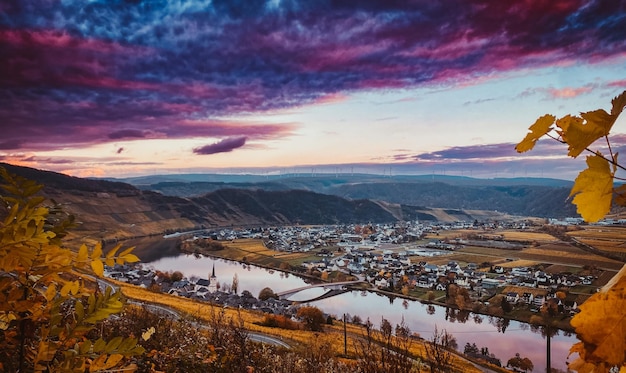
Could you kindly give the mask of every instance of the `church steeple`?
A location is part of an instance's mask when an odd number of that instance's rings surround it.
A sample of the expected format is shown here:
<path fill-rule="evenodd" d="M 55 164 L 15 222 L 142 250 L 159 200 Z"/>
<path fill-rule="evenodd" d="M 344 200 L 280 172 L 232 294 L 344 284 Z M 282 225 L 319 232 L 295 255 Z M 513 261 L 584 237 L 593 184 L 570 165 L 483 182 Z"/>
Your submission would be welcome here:
<path fill-rule="evenodd" d="M 215 273 L 215 265 L 213 261 L 212 271 L 211 276 L 209 280 L 209 292 L 211 293 L 215 293 L 218 289 L 218 282 Z"/>

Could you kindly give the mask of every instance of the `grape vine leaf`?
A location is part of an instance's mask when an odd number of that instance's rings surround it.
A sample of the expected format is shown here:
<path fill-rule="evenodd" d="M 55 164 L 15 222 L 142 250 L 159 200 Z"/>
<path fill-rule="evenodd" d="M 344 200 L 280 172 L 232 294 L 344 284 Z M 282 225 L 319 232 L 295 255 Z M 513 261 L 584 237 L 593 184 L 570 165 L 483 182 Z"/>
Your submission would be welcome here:
<path fill-rule="evenodd" d="M 581 312 L 571 320 L 571 325 L 575 328 L 578 338 L 582 341 L 572 346 L 570 353 L 579 353 L 579 358 L 570 364 L 570 368 L 582 372 L 607 372 L 614 366 L 621 367 L 620 372 L 626 369 L 626 313 L 622 311 L 626 308 L 626 264 L 600 292 L 593 295 L 580 306 Z"/>
<path fill-rule="evenodd" d="M 611 114 L 602 109 L 583 113 L 578 117 L 569 115 L 556 121 L 557 126 L 561 128 L 559 132 L 563 139 L 569 146 L 568 156 L 577 157 L 595 141 L 604 136 L 608 136 L 614 124 L 626 105 L 626 90 L 612 100 Z"/>
<path fill-rule="evenodd" d="M 623 92 L 612 100 L 612 106 L 611 115 L 613 115 L 617 117 L 623 110 L 626 106 L 626 91 Z"/>
<path fill-rule="evenodd" d="M 572 188 L 569 197 L 574 196 L 573 202 L 577 207 L 577 212 L 588 222 L 595 222 L 603 218 L 610 210 L 613 193 L 613 174 L 607 160 L 598 153 L 592 156 L 588 156 L 586 161 L 588 168 L 582 171 L 575 180 L 574 186 Z"/>
<path fill-rule="evenodd" d="M 561 129 L 559 132 L 565 142 L 569 145 L 568 150 L 568 155 L 575 158 L 590 146 L 594 142 L 603 136 L 607 136 L 614 122 L 611 115 L 602 110 L 598 110 L 591 112 L 581 113 L 581 117 L 568 115 L 556 121 L 557 126 Z"/>
<path fill-rule="evenodd" d="M 555 116 L 547 114 L 537 119 L 535 123 L 529 127 L 529 131 L 525 138 L 518 144 L 517 144 L 515 148 L 517 152 L 522 153 L 531 150 L 535 145 L 538 140 L 552 129 L 552 125 L 555 121 Z"/>

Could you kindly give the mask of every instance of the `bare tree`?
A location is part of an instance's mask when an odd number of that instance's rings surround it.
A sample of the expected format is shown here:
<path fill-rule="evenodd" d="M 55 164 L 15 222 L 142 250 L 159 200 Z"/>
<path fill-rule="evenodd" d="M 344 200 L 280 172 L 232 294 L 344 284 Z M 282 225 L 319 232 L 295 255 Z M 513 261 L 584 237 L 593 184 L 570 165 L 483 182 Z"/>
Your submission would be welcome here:
<path fill-rule="evenodd" d="M 411 373 L 420 371 L 419 361 L 412 357 L 410 350 L 412 343 L 411 334 L 410 330 L 403 321 L 395 327 L 395 336 L 394 329 L 388 320 L 383 318 L 381 324 L 379 332 L 373 329 L 373 325 L 368 319 L 365 325 L 365 333 L 362 338 L 355 341 L 355 347 L 359 361 L 359 372 L 366 373 L 388 372 L 395 373 Z"/>
<path fill-rule="evenodd" d="M 238 275 L 235 273 L 233 277 L 231 287 L 231 291 L 236 294 L 238 293 L 239 283 Z"/>
<path fill-rule="evenodd" d="M 444 329 L 445 330 L 439 331 L 436 326 L 434 332 L 432 339 L 429 342 L 425 344 L 426 357 L 429 363 L 431 373 L 444 372 L 449 372 L 452 360 L 452 351 L 456 345 L 456 339 Z"/>

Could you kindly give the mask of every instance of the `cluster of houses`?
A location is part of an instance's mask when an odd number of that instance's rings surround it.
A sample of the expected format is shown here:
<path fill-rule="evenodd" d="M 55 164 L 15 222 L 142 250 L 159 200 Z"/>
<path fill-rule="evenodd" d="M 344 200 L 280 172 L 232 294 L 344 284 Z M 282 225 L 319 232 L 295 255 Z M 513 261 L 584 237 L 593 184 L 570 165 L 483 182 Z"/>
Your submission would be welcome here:
<path fill-rule="evenodd" d="M 264 300 L 258 299 L 246 289 L 239 294 L 232 291 L 226 286 L 220 286 L 214 267 L 208 279 L 190 279 L 182 277 L 173 281 L 151 269 L 146 269 L 139 264 L 127 264 L 121 266 L 105 267 L 105 276 L 124 282 L 165 293 L 218 304 L 228 307 L 260 310 L 267 313 L 280 314 L 294 314 L 295 312 L 291 301 L 272 298 Z"/>
<path fill-rule="evenodd" d="M 506 298 L 509 303 L 516 305 L 526 304 L 535 310 L 554 294 L 558 288 L 569 288 L 579 285 L 591 285 L 594 279 L 592 276 L 580 276 L 569 273 L 549 274 L 538 269 L 527 267 L 506 268 L 502 266 L 492 266 L 485 263 L 482 268 L 473 262 L 463 266 L 453 260 L 444 265 L 437 265 L 422 261 L 415 263 L 410 258 L 443 255 L 442 251 L 420 248 L 396 251 L 390 250 L 374 251 L 346 248 L 345 253 L 331 259 L 327 257 L 315 262 L 307 262 L 302 265 L 309 270 L 328 271 L 340 271 L 356 276 L 381 290 L 398 291 L 404 286 L 443 291 L 451 284 L 468 289 L 474 300 L 487 299 L 496 294 L 499 288 L 517 289 L 506 293 Z M 567 306 L 575 309 L 577 305 L 570 302 Z"/>
<path fill-rule="evenodd" d="M 247 238 L 262 239 L 267 247 L 278 251 L 291 252 L 306 252 L 317 249 L 329 247 L 350 247 L 371 250 L 381 249 L 388 245 L 393 245 L 413 242 L 423 238 L 427 233 L 453 229 L 488 228 L 516 228 L 523 229 L 527 227 L 527 222 L 503 222 L 495 223 L 475 222 L 471 223 L 467 222 L 447 223 L 423 221 L 409 221 L 384 224 L 347 224 L 315 226 L 286 226 L 247 228 L 239 228 L 199 231 L 199 238 L 209 238 L 220 241 Z M 451 244 L 443 241 L 433 240 L 427 247 L 443 250 L 453 250 L 462 243 L 456 242 Z M 175 233 L 167 236 L 183 235 L 180 233 Z"/>
<path fill-rule="evenodd" d="M 335 271 L 357 276 L 376 288 L 398 292 L 404 286 L 444 291 L 450 283 L 469 289 L 474 300 L 485 300 L 504 287 L 518 289 L 506 293 L 506 300 L 512 304 L 525 304 L 539 308 L 557 288 L 591 284 L 594 279 L 565 273 L 559 274 L 548 274 L 540 270 L 526 267 L 508 268 L 486 264 L 480 266 L 473 263 L 462 266 L 452 260 L 445 265 L 435 265 L 421 260 L 445 254 L 465 244 L 476 244 L 458 239 L 454 241 L 433 240 L 422 246 L 412 242 L 422 238 L 426 233 L 459 228 L 457 224 L 447 224 L 415 221 L 387 224 L 308 226 L 291 226 L 255 228 L 222 229 L 214 231 L 205 231 L 200 235 L 217 240 L 231 240 L 243 238 L 262 239 L 268 247 L 278 251 L 303 252 L 314 250 L 321 259 L 301 264 L 306 271 L 319 273 Z M 145 287 L 156 287 L 163 292 L 238 307 L 285 311 L 289 302 L 271 300 L 262 302 L 247 294 L 240 296 L 218 288 L 214 274 L 207 279 L 190 280 L 182 279 L 172 282 L 164 281 L 153 273 L 140 267 L 122 270 L 111 269 L 110 276 Z M 498 244 L 505 242 L 497 237 L 488 237 L 486 241 Z M 506 227 L 524 228 L 526 223 L 511 223 Z M 475 223 L 464 223 L 470 227 L 475 226 Z M 524 291 L 525 287 L 534 291 Z"/>

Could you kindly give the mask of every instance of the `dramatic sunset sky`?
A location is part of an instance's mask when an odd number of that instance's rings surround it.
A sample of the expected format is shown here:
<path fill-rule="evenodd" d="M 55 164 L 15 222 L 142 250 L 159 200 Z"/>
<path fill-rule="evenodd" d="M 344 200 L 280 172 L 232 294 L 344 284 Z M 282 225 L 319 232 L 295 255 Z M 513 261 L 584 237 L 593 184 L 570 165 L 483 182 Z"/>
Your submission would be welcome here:
<path fill-rule="evenodd" d="M 126 176 L 188 172 L 268 173 L 317 172 L 367 172 L 399 174 L 441 174 L 480 177 L 553 177 L 573 179 L 585 159 L 567 159 L 565 147 L 552 141 L 541 142 L 536 150 L 519 156 L 513 149 L 536 118 L 548 112 L 558 116 L 610 107 L 610 100 L 626 89 L 626 0 L 454 0 L 444 1 L 422 0 L 288 0 L 175 0 L 169 1 L 1 0 L 0 9 L 0 161 L 82 176 Z M 614 128 L 613 149 L 626 151 L 626 119 L 621 118 Z"/>

